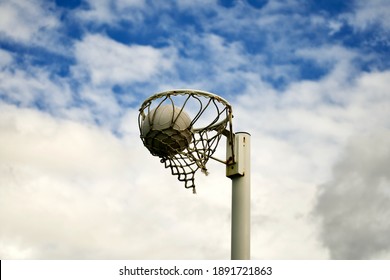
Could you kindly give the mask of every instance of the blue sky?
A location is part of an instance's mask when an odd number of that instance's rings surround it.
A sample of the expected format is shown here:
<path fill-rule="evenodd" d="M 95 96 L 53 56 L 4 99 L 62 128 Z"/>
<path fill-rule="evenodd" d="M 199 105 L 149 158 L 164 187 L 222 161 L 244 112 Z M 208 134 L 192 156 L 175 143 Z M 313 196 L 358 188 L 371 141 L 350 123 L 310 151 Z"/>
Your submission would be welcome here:
<path fill-rule="evenodd" d="M 198 195 L 193 196 L 142 146 L 137 125 L 138 108 L 144 99 L 156 92 L 177 88 L 191 88 L 213 92 L 227 99 L 233 106 L 235 131 L 249 131 L 252 135 L 252 259 L 386 259 L 390 258 L 389 224 L 390 176 L 386 168 L 390 163 L 390 96 L 388 83 L 390 76 L 390 23 L 390 2 L 386 0 L 316 1 L 293 0 L 211 1 L 84 0 L 80 1 L 5 0 L 0 2 L 0 223 L 0 258 L 55 259 L 103 258 L 150 259 L 229 259 L 230 184 L 220 163 L 209 162 L 210 176 L 196 175 Z"/>

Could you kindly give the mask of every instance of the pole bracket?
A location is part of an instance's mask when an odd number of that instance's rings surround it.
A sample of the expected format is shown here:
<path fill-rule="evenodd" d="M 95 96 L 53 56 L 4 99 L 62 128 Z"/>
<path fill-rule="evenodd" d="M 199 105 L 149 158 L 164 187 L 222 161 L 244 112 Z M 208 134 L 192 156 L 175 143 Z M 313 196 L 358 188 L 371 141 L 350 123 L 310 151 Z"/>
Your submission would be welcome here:
<path fill-rule="evenodd" d="M 245 165 L 246 167 L 245 160 L 245 151 L 247 143 L 247 139 L 250 135 L 246 133 L 234 133 L 234 144 L 232 148 L 232 144 L 227 140 L 226 156 L 227 160 L 226 169 L 226 176 L 230 178 L 237 176 L 245 176 Z M 234 157 L 234 161 L 230 160 Z"/>

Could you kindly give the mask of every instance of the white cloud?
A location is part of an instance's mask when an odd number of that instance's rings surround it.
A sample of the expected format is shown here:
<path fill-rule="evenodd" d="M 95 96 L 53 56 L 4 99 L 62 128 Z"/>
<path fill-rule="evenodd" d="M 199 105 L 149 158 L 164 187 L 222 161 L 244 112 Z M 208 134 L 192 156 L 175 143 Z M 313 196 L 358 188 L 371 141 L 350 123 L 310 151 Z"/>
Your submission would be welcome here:
<path fill-rule="evenodd" d="M 325 68 L 336 65 L 345 64 L 349 64 L 358 56 L 358 52 L 346 48 L 341 46 L 333 45 L 322 45 L 324 46 L 309 48 L 305 48 L 296 50 L 296 56 L 304 58 L 311 59 L 317 63 L 321 66 Z"/>
<path fill-rule="evenodd" d="M 373 1 L 355 0 L 355 11 L 346 15 L 347 20 L 355 27 L 359 30 L 365 29 L 369 27 L 374 25 L 378 25 L 385 30 L 389 31 L 390 27 L 389 21 L 387 20 L 390 16 L 390 5 L 389 1 L 385 0 L 371 0 Z"/>
<path fill-rule="evenodd" d="M 106 22 L 110 22 L 114 19 L 114 15 L 112 13 L 110 8 L 111 2 L 110 0 L 101 0 L 97 1 L 88 1 L 89 7 L 90 8 L 86 11 L 82 11 L 78 14 L 82 16 L 80 17 L 92 21 Z"/>
<path fill-rule="evenodd" d="M 140 8 L 146 8 L 147 6 L 145 0 L 119 0 L 117 1 L 113 1 L 114 6 L 115 5 L 117 13 L 118 12 L 124 14 L 129 10 L 127 9 Z"/>
<path fill-rule="evenodd" d="M 358 51 L 329 44 L 312 47 L 317 41 L 306 37 L 311 31 L 324 28 L 325 32 L 337 32 L 340 26 L 324 17 L 307 17 L 299 13 L 287 15 L 282 12 L 287 7 L 300 10 L 296 1 L 270 1 L 262 10 L 252 10 L 242 3 L 230 10 L 215 5 L 210 9 L 216 12 L 216 17 L 207 18 L 196 10 L 196 3 L 181 2 L 176 6 L 184 9 L 190 4 L 194 10 L 188 11 L 197 19 L 204 32 L 198 34 L 190 27 L 176 26 L 168 11 L 164 17 L 165 29 L 173 33 L 166 40 L 171 47 L 157 48 L 146 45 L 125 45 L 103 35 L 85 33 L 83 38 L 75 42 L 71 52 L 75 59 L 69 79 L 82 85 L 72 91 L 67 84 L 69 80 L 52 76 L 49 69 L 29 66 L 26 70 L 12 63 L 12 57 L 5 51 L 0 52 L 4 69 L 0 75 L 0 89 L 4 102 L 19 104 L 20 108 L 0 103 L 0 258 L 70 258 L 183 259 L 229 258 L 230 181 L 224 177 L 224 166 L 213 161 L 209 163 L 210 176 L 196 175 L 197 193 L 195 197 L 142 146 L 138 133 L 136 108 L 125 108 L 111 88 L 117 84 L 127 89 L 126 98 L 135 103 L 139 93 L 145 94 L 171 88 L 192 87 L 214 91 L 225 96 L 234 106 L 234 131 L 249 131 L 252 135 L 252 258 L 313 259 L 346 254 L 348 248 L 337 252 L 337 243 L 346 236 L 336 234 L 327 239 L 320 233 L 333 229 L 320 224 L 318 216 L 333 223 L 332 211 L 345 195 L 326 200 L 332 189 L 319 200 L 325 207 L 314 216 L 310 215 L 315 205 L 318 185 L 327 186 L 352 178 L 360 193 L 366 193 L 363 177 L 375 186 L 374 199 L 387 190 L 388 180 L 376 177 L 382 170 L 377 163 L 382 153 L 371 155 L 361 152 L 366 144 L 380 144 L 382 136 L 367 140 L 353 140 L 356 145 L 342 163 L 348 177 L 332 177 L 332 168 L 349 138 L 359 135 L 381 135 L 376 132 L 390 127 L 388 84 L 390 72 L 360 73 L 353 61 L 364 55 Z M 111 24 L 125 20 L 141 22 L 146 15 L 155 16 L 157 11 L 148 11 L 143 1 L 90 1 L 89 10 L 77 10 L 75 18 Z M 295 81 L 300 66 L 290 62 L 298 56 L 315 62 L 330 71 L 317 81 Z M 390 252 L 377 250 L 378 245 L 389 246 L 381 241 L 362 251 L 373 258 L 385 258 Z M 288 82 L 283 90 L 273 89 L 265 80 L 272 77 L 284 77 Z M 377 237 L 387 230 L 387 222 L 370 228 L 370 233 Z M 22 107 L 33 107 L 40 101 L 47 105 L 51 115 Z M 360 158 L 364 160 L 361 175 L 350 175 Z M 241 42 L 242 36 L 259 39 L 256 44 L 248 46 Z M 367 213 L 357 210 L 360 215 L 375 216 L 377 209 L 373 205 Z M 18 40 L 34 40 L 22 32 Z M 344 221 L 350 231 L 355 218 Z M 19 13 L 14 4 L 1 4 Z M 378 215 L 381 219 L 388 209 L 385 205 Z M 163 9 L 170 9 L 174 5 L 159 3 Z M 247 52 L 247 47 L 258 48 L 252 53 Z M 120 133 L 120 138 L 113 135 L 110 129 Z M 94 125 L 94 119 L 99 119 L 101 127 Z M 360 203 L 359 197 L 354 197 L 354 202 Z M 208 9 L 203 4 L 197 9 Z"/>
<path fill-rule="evenodd" d="M 67 106 L 72 100 L 72 93 L 65 79 L 56 78 L 52 79 L 49 72 L 44 69 L 36 67 L 24 67 L 24 69 L 13 64 L 7 68 L 0 72 L 0 96 L 4 97 L 9 101 L 24 106 L 30 106 L 38 104 L 43 107 L 45 107 L 50 111 L 60 110 Z"/>
<path fill-rule="evenodd" d="M 96 259 L 117 258 L 133 259 L 186 258 L 228 258 L 228 198 L 222 204 L 218 201 L 227 195 L 214 195 L 225 188 L 211 175 L 208 182 L 217 186 L 212 189 L 206 188 L 196 196 L 186 189 L 154 158 L 144 149 L 138 135 L 129 134 L 129 138 L 119 139 L 102 129 L 73 122 L 54 119 L 48 115 L 29 109 L 20 109 L 13 106 L 1 105 L 0 118 L 1 133 L 0 140 L 0 212 L 1 230 L 0 253 L 2 258 Z M 127 126 L 137 127 L 133 119 Z"/>
<path fill-rule="evenodd" d="M 263 237 L 254 236 L 255 248 L 266 248 L 271 250 L 255 256 L 261 258 L 285 256 L 288 250 L 290 258 L 327 258 L 327 251 L 330 245 L 328 240 L 323 248 L 316 238 L 319 224 L 319 216 L 313 218 L 309 215 L 316 200 L 316 186 L 330 180 L 333 165 L 350 137 L 367 134 L 390 128 L 390 98 L 387 87 L 390 72 L 361 74 L 353 79 L 336 77 L 337 67 L 329 75 L 316 82 L 295 82 L 283 92 L 278 92 L 259 83 L 248 88 L 247 93 L 238 97 L 237 102 L 233 101 L 235 114 L 235 128 L 239 131 L 248 131 L 252 133 L 254 189 L 260 193 L 254 198 L 255 207 L 262 210 L 254 212 L 254 217 L 258 217 L 258 224 L 254 224 L 255 231 Z M 327 201 L 328 208 L 332 210 L 332 203 L 341 203 L 353 190 L 352 184 L 339 199 Z M 387 164 L 374 161 L 366 163 L 365 168 L 381 171 Z M 292 244 L 305 244 L 305 253 L 299 254 Z M 373 180 L 361 185 L 364 189 L 381 179 L 373 176 Z M 333 230 L 333 225 L 325 225 L 324 238 Z M 387 147 L 377 143 L 385 156 Z M 338 244 L 333 243 L 330 253 L 333 255 Z M 344 234 L 336 228 L 335 232 L 348 239 L 348 234 Z M 287 234 L 288 228 L 294 228 L 296 234 Z M 374 247 L 369 250 L 375 251 L 374 257 L 381 252 Z M 356 157 L 348 168 L 353 169 L 353 162 L 360 162 Z M 358 208 L 360 197 L 353 201 Z M 343 217 L 339 217 L 338 223 L 343 223 Z M 387 213 L 390 208 L 386 207 L 382 210 Z M 381 139 L 382 144 L 389 140 Z M 326 186 L 333 185 L 331 180 Z M 377 234 L 382 234 L 379 227 Z M 326 218 L 328 213 L 322 213 Z M 336 186 L 333 191 L 338 192 Z"/>
<path fill-rule="evenodd" d="M 12 54 L 4 50 L 0 49 L 0 69 L 1 69 L 9 65 L 13 62 L 13 58 Z"/>
<path fill-rule="evenodd" d="M 59 24 L 58 19 L 51 13 L 49 9 L 43 9 L 51 4 L 45 3 L 38 3 L 25 0 L 14 0 L 10 1 L 3 1 L 0 4 L 0 36 L 4 36 L 7 38 L 24 43 L 34 41 L 32 42 L 38 43 L 37 37 L 41 33 L 57 28 Z"/>
<path fill-rule="evenodd" d="M 132 109 L 121 119 L 119 127 L 124 136 L 121 140 L 102 128 L 56 119 L 35 111 L 3 105 L 0 111 L 1 129 L 0 143 L 1 173 L 0 217 L 2 237 L 0 244 L 5 258 L 86 258 L 170 259 L 229 258 L 230 181 L 224 177 L 224 166 L 211 161 L 208 166 L 211 174 L 207 177 L 197 173 L 196 180 L 198 193 L 196 197 L 188 190 L 142 147 L 136 122 L 137 111 Z M 353 135 L 388 127 L 389 113 L 386 107 L 389 102 L 386 87 L 389 73 L 366 73 L 352 81 L 336 84 L 328 80 L 333 74 L 317 82 L 296 82 L 283 92 L 276 92 L 263 83 L 253 80 L 245 95 L 231 100 L 235 113 L 235 131 L 246 130 L 252 134 L 252 258 L 319 259 L 328 258 L 328 249 L 320 243 L 318 221 L 310 215 L 316 200 L 316 186 L 330 180 L 332 167 L 348 138 Z M 327 102 L 329 91 L 341 93 L 342 105 L 335 102 Z M 386 181 L 380 182 L 378 189 L 385 190 Z M 375 165 L 368 162 L 366 166 L 375 169 Z M 378 257 L 387 255 L 378 251 Z"/>
<path fill-rule="evenodd" d="M 89 0 L 85 2 L 87 2 L 88 8 L 84 9 L 80 9 L 75 11 L 76 18 L 80 19 L 82 21 L 87 21 L 93 24 L 103 24 L 107 23 L 109 24 L 116 25 L 119 21 L 124 19 L 136 22 L 143 20 L 142 11 L 147 7 L 144 0 L 121 0 L 117 1 L 107 0 Z"/>
<path fill-rule="evenodd" d="M 95 34 L 95 35 L 88 34 L 82 40 L 77 42 L 74 47 L 77 64 L 71 67 L 72 77 L 81 83 L 77 90 L 77 94 L 83 102 L 85 109 L 91 111 L 91 116 L 104 126 L 117 130 L 117 124 L 120 117 L 124 112 L 121 102 L 131 103 L 137 101 L 137 94 L 147 94 L 150 87 L 150 95 L 156 88 L 152 85 L 157 85 L 162 77 L 166 77 L 174 72 L 174 64 L 176 60 L 176 53 L 175 49 L 170 47 L 158 49 L 150 46 L 134 45 L 127 45 L 120 43 L 102 35 Z M 122 95 L 116 95 L 113 88 L 117 86 L 125 88 L 138 83 L 147 84 L 138 90 L 133 89 Z"/>
<path fill-rule="evenodd" d="M 147 81 L 162 72 L 170 70 L 175 56 L 173 50 L 168 48 L 164 49 L 157 49 L 150 46 L 132 45 L 128 46 L 101 35 L 88 35 L 75 45 L 75 56 L 79 64 L 72 69 L 76 76 L 89 78 L 92 84 L 98 86 L 108 84 L 112 86 L 115 84 L 130 84 L 136 82 L 140 82 Z"/>

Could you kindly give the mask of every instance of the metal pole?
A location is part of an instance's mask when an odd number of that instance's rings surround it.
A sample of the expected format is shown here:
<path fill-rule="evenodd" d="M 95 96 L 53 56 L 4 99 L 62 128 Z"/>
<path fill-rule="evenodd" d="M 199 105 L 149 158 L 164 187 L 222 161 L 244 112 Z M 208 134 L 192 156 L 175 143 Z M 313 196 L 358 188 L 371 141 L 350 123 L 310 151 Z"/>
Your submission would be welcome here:
<path fill-rule="evenodd" d="M 232 179 L 232 210 L 231 233 L 231 260 L 246 260 L 250 259 L 250 177 L 250 134 L 245 132 L 235 133 L 234 140 L 234 163 L 227 166 L 227 176 Z M 230 145 L 227 145 L 227 157 L 232 153 L 228 151 L 232 149 Z"/>

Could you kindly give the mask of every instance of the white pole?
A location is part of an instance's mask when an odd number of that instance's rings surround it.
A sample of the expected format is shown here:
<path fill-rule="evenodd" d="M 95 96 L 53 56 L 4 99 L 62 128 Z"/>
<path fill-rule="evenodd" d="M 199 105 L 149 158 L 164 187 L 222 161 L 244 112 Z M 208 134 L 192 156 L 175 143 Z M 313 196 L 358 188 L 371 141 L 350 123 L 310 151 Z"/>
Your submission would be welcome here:
<path fill-rule="evenodd" d="M 234 141 L 235 141 L 234 145 L 235 163 L 227 166 L 227 176 L 232 179 L 232 210 L 231 233 L 231 260 L 246 260 L 250 259 L 250 210 L 251 206 L 250 199 L 250 134 L 245 132 L 235 133 Z M 231 151 L 231 146 L 227 144 L 228 154 L 230 156 L 229 147 Z"/>

